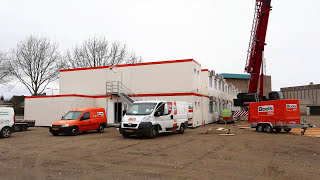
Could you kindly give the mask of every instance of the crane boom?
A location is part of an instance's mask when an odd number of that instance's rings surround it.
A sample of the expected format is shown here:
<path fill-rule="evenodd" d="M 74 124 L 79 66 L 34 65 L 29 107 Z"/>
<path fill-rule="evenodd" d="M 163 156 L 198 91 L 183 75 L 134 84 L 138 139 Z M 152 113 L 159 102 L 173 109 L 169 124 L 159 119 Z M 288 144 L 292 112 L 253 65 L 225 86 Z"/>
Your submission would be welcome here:
<path fill-rule="evenodd" d="M 260 76 L 260 71 L 262 67 L 263 55 L 264 48 L 267 29 L 269 17 L 269 14 L 271 10 L 271 0 L 256 0 L 255 11 L 252 28 L 248 51 L 246 64 L 245 71 L 251 74 L 248 91 L 248 93 L 257 93 L 258 89 L 259 80 L 260 78 L 260 90 L 259 94 L 261 98 L 263 97 L 264 81 L 263 83 L 264 75 L 262 70 Z"/>

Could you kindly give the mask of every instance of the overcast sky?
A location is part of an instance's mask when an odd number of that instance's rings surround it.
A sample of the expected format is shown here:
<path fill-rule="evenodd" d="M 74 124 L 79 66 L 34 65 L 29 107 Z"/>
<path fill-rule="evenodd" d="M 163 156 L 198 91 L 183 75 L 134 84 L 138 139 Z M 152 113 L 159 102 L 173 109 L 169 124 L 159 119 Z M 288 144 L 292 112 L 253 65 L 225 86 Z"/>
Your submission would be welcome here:
<path fill-rule="evenodd" d="M 144 61 L 159 61 L 192 58 L 201 63 L 202 68 L 214 70 L 218 73 L 243 73 L 254 11 L 255 0 L 123 0 L 0 0 L 0 51 L 6 52 L 15 47 L 17 43 L 29 35 L 36 35 L 48 37 L 54 42 L 59 43 L 62 52 L 73 47 L 88 38 L 95 36 L 104 36 L 111 40 L 117 40 L 127 44 L 129 48 L 142 57 Z M 320 83 L 320 76 L 316 76 L 319 68 L 320 35 L 320 1 L 314 0 L 272 0 L 273 11 L 271 11 L 267 35 L 267 45 L 265 49 L 265 57 L 267 61 L 267 74 L 272 75 L 272 81 L 273 91 L 283 87 L 309 84 L 309 82 Z M 25 88 L 18 84 L 12 90 L 1 86 L 0 93 L 8 96 L 15 94 L 29 94 Z M 57 87 L 54 83 L 51 87 Z M 52 91 L 47 91 L 50 95 Z"/>

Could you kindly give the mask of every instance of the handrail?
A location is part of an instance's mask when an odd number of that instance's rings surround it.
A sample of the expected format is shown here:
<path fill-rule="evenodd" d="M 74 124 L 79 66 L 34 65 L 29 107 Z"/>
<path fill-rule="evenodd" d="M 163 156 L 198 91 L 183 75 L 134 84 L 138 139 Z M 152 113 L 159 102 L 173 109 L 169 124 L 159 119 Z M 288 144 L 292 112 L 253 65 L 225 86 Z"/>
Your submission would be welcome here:
<path fill-rule="evenodd" d="M 107 82 L 106 83 L 106 90 L 107 95 L 110 94 L 115 94 L 122 96 L 128 96 L 125 98 L 129 98 L 133 100 L 131 101 L 139 101 L 143 100 L 134 93 L 127 87 L 120 82 L 118 81 L 109 81 Z"/>

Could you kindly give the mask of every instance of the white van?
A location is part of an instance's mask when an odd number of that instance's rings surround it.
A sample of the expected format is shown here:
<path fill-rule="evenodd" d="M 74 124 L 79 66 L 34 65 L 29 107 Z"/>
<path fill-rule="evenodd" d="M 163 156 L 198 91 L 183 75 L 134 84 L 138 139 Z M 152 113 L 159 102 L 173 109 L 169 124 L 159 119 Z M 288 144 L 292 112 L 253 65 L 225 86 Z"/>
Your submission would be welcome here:
<path fill-rule="evenodd" d="M 14 130 L 15 118 L 14 109 L 11 107 L 0 107 L 0 137 L 6 138 L 10 137 L 11 134 Z"/>
<path fill-rule="evenodd" d="M 157 137 L 158 133 L 173 132 L 178 132 L 183 135 L 185 128 L 189 127 L 188 126 L 188 112 L 189 106 L 186 102 L 166 101 L 139 101 L 133 103 L 129 108 L 124 117 L 119 129 L 120 133 L 125 137 L 128 137 L 132 135 L 142 136 L 146 136 L 150 138 Z"/>

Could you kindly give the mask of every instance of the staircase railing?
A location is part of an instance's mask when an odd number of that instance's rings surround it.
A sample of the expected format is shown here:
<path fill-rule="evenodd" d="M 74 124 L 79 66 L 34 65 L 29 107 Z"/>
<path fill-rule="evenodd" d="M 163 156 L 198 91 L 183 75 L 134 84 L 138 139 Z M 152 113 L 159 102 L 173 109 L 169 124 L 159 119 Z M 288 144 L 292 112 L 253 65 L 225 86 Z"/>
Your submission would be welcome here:
<path fill-rule="evenodd" d="M 118 95 L 122 98 L 128 101 L 130 102 L 128 103 L 132 103 L 136 101 L 142 101 L 142 99 L 134 93 L 127 87 L 120 82 L 118 81 L 108 81 L 110 82 L 106 82 L 106 94 L 109 95 Z"/>

